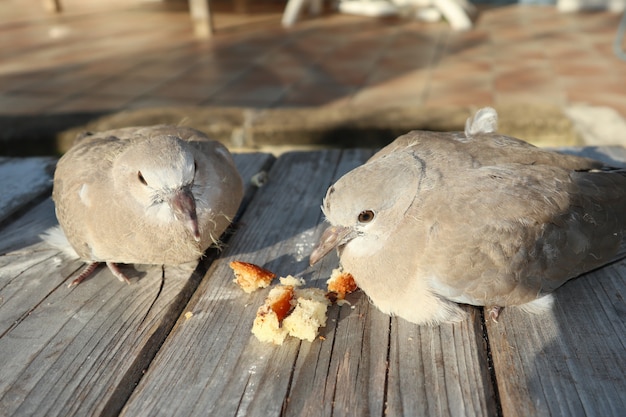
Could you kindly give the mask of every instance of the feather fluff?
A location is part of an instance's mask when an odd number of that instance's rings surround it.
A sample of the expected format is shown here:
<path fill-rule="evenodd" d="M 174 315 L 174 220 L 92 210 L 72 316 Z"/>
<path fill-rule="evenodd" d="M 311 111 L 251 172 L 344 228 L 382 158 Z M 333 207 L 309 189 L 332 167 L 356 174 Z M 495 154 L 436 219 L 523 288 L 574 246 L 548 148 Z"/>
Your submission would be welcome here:
<path fill-rule="evenodd" d="M 478 110 L 474 116 L 467 119 L 465 127 L 465 134 L 468 138 L 478 134 L 490 133 L 494 133 L 497 129 L 498 116 L 496 110 L 490 107 L 485 107 Z"/>
<path fill-rule="evenodd" d="M 80 258 L 69 242 L 66 236 L 61 227 L 57 225 L 46 230 L 46 231 L 39 235 L 40 238 L 51 246 L 59 250 L 67 256 L 73 259 L 78 259 Z"/>

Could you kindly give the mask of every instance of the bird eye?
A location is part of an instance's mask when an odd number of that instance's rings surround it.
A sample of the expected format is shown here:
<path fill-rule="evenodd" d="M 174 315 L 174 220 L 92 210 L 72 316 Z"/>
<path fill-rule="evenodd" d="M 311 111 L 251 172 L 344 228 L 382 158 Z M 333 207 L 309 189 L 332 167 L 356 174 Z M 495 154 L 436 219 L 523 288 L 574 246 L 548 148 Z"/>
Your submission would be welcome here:
<path fill-rule="evenodd" d="M 363 210 L 358 216 L 358 221 L 361 223 L 367 223 L 371 222 L 374 218 L 375 217 L 375 213 L 371 210 Z"/>
<path fill-rule="evenodd" d="M 137 177 L 138 175 L 138 179 L 143 185 L 147 185 L 147 182 L 143 176 L 141 172 L 142 171 L 138 171 Z"/>

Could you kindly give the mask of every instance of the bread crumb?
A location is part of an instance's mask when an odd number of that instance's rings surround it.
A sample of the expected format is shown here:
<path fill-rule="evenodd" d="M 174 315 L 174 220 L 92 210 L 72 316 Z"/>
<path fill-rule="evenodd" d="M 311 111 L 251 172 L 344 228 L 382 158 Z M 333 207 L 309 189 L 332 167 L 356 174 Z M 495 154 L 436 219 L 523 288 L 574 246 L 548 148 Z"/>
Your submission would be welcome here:
<path fill-rule="evenodd" d="M 282 345 L 287 335 L 304 340 L 312 341 L 318 336 L 319 328 L 325 326 L 327 320 L 326 311 L 330 304 L 323 290 L 316 288 L 297 288 L 304 284 L 304 280 L 289 276 L 280 279 L 281 283 L 270 291 L 264 303 L 258 310 L 252 328 L 252 333 L 261 341 Z M 282 283 L 290 283 L 295 285 L 286 285 Z"/>
<path fill-rule="evenodd" d="M 348 272 L 344 272 L 341 268 L 338 268 L 333 270 L 330 277 L 327 281 L 327 286 L 329 293 L 333 293 L 335 295 L 329 294 L 329 298 L 332 302 L 334 297 L 337 300 L 343 300 L 347 294 L 354 292 L 358 288 L 354 279 L 352 275 Z"/>
<path fill-rule="evenodd" d="M 260 288 L 265 288 L 269 286 L 271 282 L 276 276 L 274 273 L 257 265 L 250 263 L 238 261 L 232 261 L 229 265 L 233 271 L 235 276 L 234 282 L 238 284 L 246 293 L 251 293 Z"/>
<path fill-rule="evenodd" d="M 292 302 L 294 291 L 293 286 L 284 286 L 280 285 L 272 289 L 266 298 L 264 303 L 257 311 L 255 319 L 253 323 L 252 332 L 261 342 L 270 342 L 275 344 L 282 345 L 288 333 L 282 323 L 293 307 Z"/>
<path fill-rule="evenodd" d="M 187 319 L 189 319 L 194 316 L 193 312 L 189 311 L 187 311 L 184 315 L 184 317 Z"/>
<path fill-rule="evenodd" d="M 327 299 L 323 290 L 316 288 L 296 289 L 297 304 L 294 309 L 283 321 L 283 325 L 287 330 L 290 336 L 296 337 L 300 339 L 312 342 L 317 336 L 320 327 L 325 327 L 327 318 L 326 311 L 330 303 Z"/>
<path fill-rule="evenodd" d="M 288 333 L 286 329 L 282 327 L 275 313 L 266 305 L 262 305 L 257 312 L 257 314 L 253 324 L 252 331 L 259 341 L 273 343 L 273 344 L 282 345 Z"/>
<path fill-rule="evenodd" d="M 305 282 L 306 281 L 302 278 L 297 278 L 291 275 L 289 275 L 285 277 L 280 277 L 279 280 L 282 285 L 290 285 L 294 287 L 297 287 L 304 286 Z"/>

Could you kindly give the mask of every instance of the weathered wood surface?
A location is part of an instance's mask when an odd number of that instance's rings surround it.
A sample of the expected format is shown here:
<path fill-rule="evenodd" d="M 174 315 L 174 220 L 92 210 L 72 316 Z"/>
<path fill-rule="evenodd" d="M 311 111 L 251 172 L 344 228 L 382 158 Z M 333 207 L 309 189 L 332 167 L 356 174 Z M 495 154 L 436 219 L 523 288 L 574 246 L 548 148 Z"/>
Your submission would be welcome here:
<path fill-rule="evenodd" d="M 194 271 L 195 265 L 176 267 L 137 266 L 127 270 L 133 285 L 121 285 L 105 267 L 84 283 L 70 290 L 65 286 L 82 266 L 81 262 L 69 262 L 54 249 L 39 241 L 38 235 L 56 222 L 52 202 L 48 199 L 1 232 L 0 309 L 0 356 L 3 360 L 0 382 L 0 416 L 60 416 L 117 415 L 147 366 L 169 332 L 203 276 L 202 267 Z M 249 178 L 272 161 L 271 155 L 237 155 L 237 165 L 244 178 Z M 248 185 L 247 200 L 251 197 L 252 187 Z"/>
<path fill-rule="evenodd" d="M 502 412 L 504 416 L 626 416 L 626 260 L 589 273 L 569 282 L 555 292 L 556 304 L 549 314 L 533 316 L 513 309 L 505 310 L 498 324 L 487 322 L 488 337 L 492 353 L 497 384 L 500 392 Z M 581 149 L 568 149 L 563 151 L 600 160 L 614 166 L 626 166 L 626 149 L 619 147 L 589 147 Z"/>
<path fill-rule="evenodd" d="M 282 347 L 259 343 L 249 331 L 255 314 L 267 291 L 246 295 L 233 284 L 228 263 L 237 258 L 262 265 L 282 275 L 295 274 L 305 269 L 308 256 L 321 232 L 320 200 L 329 185 L 343 173 L 365 161 L 369 154 L 361 151 L 325 151 L 313 160 L 309 154 L 287 154 L 272 167 L 269 184 L 260 191 L 242 219 L 243 226 L 234 237 L 222 257 L 213 264 L 201 286 L 187 308 L 194 315 L 189 319 L 181 318 L 122 413 L 123 416 L 161 416 L 250 415 L 254 416 L 373 415 L 484 415 L 495 409 L 478 315 L 473 313 L 463 324 L 421 328 L 382 314 L 371 306 L 364 294 L 352 299 L 355 308 L 333 306 L 327 326 L 322 333 L 324 339 L 310 343 L 289 339 Z M 306 276 L 309 283 L 323 288 L 337 259 L 330 258 Z"/>
<path fill-rule="evenodd" d="M 82 265 L 68 260 L 39 240 L 37 235 L 55 222 L 51 200 L 47 199 L 0 231 L 0 376 L 0 416 L 176 416 L 445 415 L 564 415 L 621 416 L 626 408 L 626 262 L 619 262 L 572 281 L 556 292 L 557 303 L 552 313 L 534 317 L 513 309 L 503 311 L 499 323 L 484 322 L 482 310 L 467 306 L 468 316 L 463 323 L 433 327 L 418 326 L 379 313 L 360 291 L 349 296 L 353 306 L 331 307 L 323 338 L 310 343 L 288 338 L 282 347 L 261 343 L 250 333 L 253 318 L 268 290 L 245 295 L 233 282 L 228 262 L 235 259 L 261 264 L 281 275 L 303 272 L 308 284 L 322 288 L 337 260 L 331 256 L 307 270 L 308 256 L 322 229 L 321 199 L 329 183 L 368 158 L 371 150 L 328 150 L 285 154 L 275 161 L 263 154 L 235 156 L 245 178 L 270 165 L 268 183 L 259 190 L 249 187 L 241 217 L 222 254 L 213 253 L 197 268 L 167 268 L 140 266 L 126 270 L 134 278 L 132 286 L 122 285 L 105 269 L 71 291 L 65 285 Z M 623 148 L 585 148 L 583 153 L 616 164 L 626 159 Z"/>

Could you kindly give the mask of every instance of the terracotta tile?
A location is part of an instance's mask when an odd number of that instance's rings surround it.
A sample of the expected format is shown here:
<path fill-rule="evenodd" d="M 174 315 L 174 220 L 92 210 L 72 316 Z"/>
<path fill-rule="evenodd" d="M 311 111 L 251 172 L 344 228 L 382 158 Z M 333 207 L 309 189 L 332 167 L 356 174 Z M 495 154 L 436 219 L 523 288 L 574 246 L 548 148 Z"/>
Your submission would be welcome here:
<path fill-rule="evenodd" d="M 136 78 L 132 76 L 126 76 L 114 77 L 104 81 L 96 85 L 86 93 L 90 94 L 94 93 L 109 96 L 114 96 L 128 98 L 139 96 L 157 88 L 162 82 L 158 80 L 142 78 Z"/>
<path fill-rule="evenodd" d="M 552 72 L 546 67 L 539 66 L 537 67 L 523 67 L 500 73 L 494 76 L 494 89 L 499 92 L 502 91 L 522 91 L 532 89 L 543 89 L 549 86 L 554 87 L 554 78 Z"/>
<path fill-rule="evenodd" d="M 118 97 L 94 94 L 89 96 L 83 95 L 66 99 L 52 106 L 49 106 L 45 109 L 47 114 L 48 113 L 101 112 L 118 111 L 124 108 L 129 99 L 124 97 Z"/>
<path fill-rule="evenodd" d="M 0 93 L 5 92 L 9 92 L 19 90 L 30 85 L 36 84 L 42 81 L 41 80 L 46 78 L 46 72 L 19 72 L 4 75 L 0 75 Z"/>
<path fill-rule="evenodd" d="M 494 104 L 511 104 L 515 103 L 526 104 L 531 104 L 535 103 L 540 104 L 549 104 L 557 106 L 564 106 L 567 104 L 566 95 L 560 90 L 542 86 L 523 90 L 516 90 L 508 91 L 496 90 L 494 93 Z"/>
<path fill-rule="evenodd" d="M 351 103 L 358 105 L 369 105 L 373 106 L 410 104 L 412 105 L 423 104 L 426 97 L 428 84 L 428 75 L 425 73 L 414 73 L 412 74 L 369 85 L 365 88 L 359 90 L 352 98 Z"/>
<path fill-rule="evenodd" d="M 13 94 L 4 94 L 0 93 L 0 114 L 9 115 L 35 114 L 40 113 L 50 106 L 58 102 L 59 98 L 53 95 L 19 93 Z"/>
<path fill-rule="evenodd" d="M 87 93 L 104 80 L 100 77 L 91 77 L 82 75 L 75 72 L 68 72 L 59 74 L 50 74 L 50 76 L 39 80 L 39 81 L 23 87 L 21 91 L 44 94 L 55 94 L 61 97 L 83 93 Z"/>
<path fill-rule="evenodd" d="M 132 8 L 123 0 L 105 2 L 72 0 L 73 7 L 50 24 L 47 16 L 13 1 L 11 9 L 0 1 L 0 113 L 57 111 L 110 110 L 148 106 L 225 105 L 264 107 L 280 106 L 351 105 L 375 106 L 384 103 L 451 105 L 481 105 L 510 102 L 568 104 L 580 102 L 610 106 L 626 112 L 626 64 L 614 55 L 612 44 L 621 15 L 602 11 L 591 13 L 559 13 L 556 8 L 516 4 L 504 7 L 482 8 L 473 30 L 453 33 L 445 22 L 426 23 L 403 18 L 377 19 L 333 13 L 311 18 L 306 16 L 291 28 L 285 29 L 279 24 L 283 5 L 254 3 L 255 13 L 236 13 L 216 7 L 217 32 L 210 41 L 198 41 L 193 35 L 185 5 L 166 13 L 158 4 Z M 85 13 L 89 8 L 107 13 Z"/>
<path fill-rule="evenodd" d="M 124 108 L 147 108 L 170 107 L 177 107 L 194 106 L 199 105 L 206 100 L 203 98 L 195 100 L 191 97 L 178 98 L 172 97 L 145 96 L 143 97 L 139 97 L 130 101 L 125 104 Z"/>
<path fill-rule="evenodd" d="M 149 97 L 157 99 L 172 99 L 182 101 L 186 99 L 191 103 L 197 104 L 212 97 L 217 92 L 224 88 L 228 84 L 224 83 L 192 80 L 188 79 L 183 79 L 165 83 L 149 91 L 150 92 L 141 96 L 144 97 Z"/>
<path fill-rule="evenodd" d="M 227 101 L 228 102 L 235 103 L 239 102 L 244 103 L 248 101 L 260 102 L 269 104 L 274 103 L 281 99 L 285 94 L 287 90 L 287 87 L 283 85 L 275 85 L 250 83 L 252 84 L 238 84 L 234 86 L 230 86 L 223 88 L 210 98 L 210 103 Z"/>
<path fill-rule="evenodd" d="M 481 77 L 473 78 L 464 78 L 460 77 L 456 79 L 431 80 L 429 84 L 425 98 L 426 105 L 439 105 L 443 104 L 454 105 L 468 105 L 477 106 L 490 105 L 493 101 L 493 94 L 490 81 Z"/>
<path fill-rule="evenodd" d="M 191 70 L 196 65 L 192 64 L 187 64 L 182 60 L 178 60 L 174 61 L 162 62 L 157 61 L 153 62 L 143 62 L 129 69 L 128 71 L 124 72 L 124 75 L 131 76 L 136 79 L 150 79 L 163 80 L 175 78 L 180 76 Z"/>
<path fill-rule="evenodd" d="M 313 106 L 324 105 L 335 102 L 343 101 L 347 102 L 356 90 L 355 88 L 339 84 L 300 84 L 292 87 L 277 103 L 281 106 L 306 106 L 311 105 Z"/>

